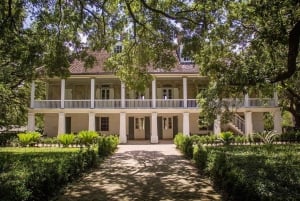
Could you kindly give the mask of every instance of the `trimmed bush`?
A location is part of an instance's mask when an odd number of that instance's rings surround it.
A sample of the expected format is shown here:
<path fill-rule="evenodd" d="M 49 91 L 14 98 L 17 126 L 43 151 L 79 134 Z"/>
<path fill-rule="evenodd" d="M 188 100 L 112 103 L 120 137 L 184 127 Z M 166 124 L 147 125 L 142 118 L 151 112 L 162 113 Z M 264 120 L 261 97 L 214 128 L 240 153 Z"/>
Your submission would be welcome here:
<path fill-rule="evenodd" d="M 225 132 L 221 132 L 220 135 L 218 139 L 225 145 L 229 145 L 233 142 L 234 138 L 233 133 L 229 131 Z"/>
<path fill-rule="evenodd" d="M 198 143 L 198 144 L 194 146 L 193 155 L 193 160 L 194 160 L 196 165 L 201 172 L 203 172 L 206 166 L 207 162 L 207 158 L 208 154 L 206 148 L 200 143 Z"/>
<path fill-rule="evenodd" d="M 65 147 L 67 147 L 73 143 L 75 139 L 75 135 L 73 134 L 61 134 L 57 136 L 57 138 L 61 144 Z"/>
<path fill-rule="evenodd" d="M 96 164 L 96 152 L 93 150 L 80 149 L 42 148 L 5 148 L 0 151 L 0 184 L 0 197 L 1 201 L 31 201 L 50 200 L 51 197 L 58 192 L 61 187 L 68 182 L 79 175 L 84 171 Z"/>
<path fill-rule="evenodd" d="M 112 154 L 117 148 L 117 147 L 119 143 L 119 139 L 118 137 L 114 135 L 109 135 L 111 136 L 101 136 L 98 140 L 98 155 L 101 157 L 105 157 Z"/>
<path fill-rule="evenodd" d="M 183 143 L 183 142 L 185 138 L 185 135 L 183 133 L 179 133 L 177 134 L 176 134 L 174 139 L 174 143 L 176 146 L 176 148 L 180 149 L 181 151 Z"/>
<path fill-rule="evenodd" d="M 30 132 L 22 133 L 17 134 L 20 144 L 20 145 L 25 147 L 29 145 L 33 145 L 34 143 L 38 142 L 39 138 L 40 140 L 41 134 L 37 132 L 32 131 L 34 132 Z"/>
<path fill-rule="evenodd" d="M 17 138 L 18 138 L 17 133 L 18 132 L 1 132 L 0 135 L 0 146 L 7 146 L 11 145 L 12 141 Z"/>
<path fill-rule="evenodd" d="M 96 140 L 99 136 L 99 134 L 95 131 L 91 131 L 83 130 L 78 133 L 78 138 L 81 144 L 83 144 L 88 147 L 89 147 L 94 144 L 96 144 L 97 141 Z"/>
<path fill-rule="evenodd" d="M 194 158 L 198 167 L 205 173 L 211 176 L 217 186 L 226 192 L 229 200 L 242 200 L 249 201 L 260 200 L 265 201 L 298 200 L 300 193 L 300 156 L 299 158 L 300 149 L 300 145 L 261 145 L 259 146 L 241 146 L 207 147 L 205 149 L 199 150 L 200 147 L 195 146 L 194 154 Z"/>

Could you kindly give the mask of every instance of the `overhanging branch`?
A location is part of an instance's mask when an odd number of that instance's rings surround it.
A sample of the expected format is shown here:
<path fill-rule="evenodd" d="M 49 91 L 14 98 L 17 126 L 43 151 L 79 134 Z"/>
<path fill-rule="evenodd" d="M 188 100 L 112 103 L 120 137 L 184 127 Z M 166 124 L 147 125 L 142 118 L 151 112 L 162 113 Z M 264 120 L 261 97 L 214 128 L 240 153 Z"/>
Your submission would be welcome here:
<path fill-rule="evenodd" d="M 290 32 L 289 35 L 289 39 L 288 43 L 289 47 L 288 54 L 287 71 L 284 72 L 276 76 L 274 80 L 272 80 L 272 83 L 274 83 L 285 80 L 289 78 L 296 72 L 297 68 L 297 64 L 296 62 L 299 51 L 300 33 L 300 21 L 298 21 Z"/>

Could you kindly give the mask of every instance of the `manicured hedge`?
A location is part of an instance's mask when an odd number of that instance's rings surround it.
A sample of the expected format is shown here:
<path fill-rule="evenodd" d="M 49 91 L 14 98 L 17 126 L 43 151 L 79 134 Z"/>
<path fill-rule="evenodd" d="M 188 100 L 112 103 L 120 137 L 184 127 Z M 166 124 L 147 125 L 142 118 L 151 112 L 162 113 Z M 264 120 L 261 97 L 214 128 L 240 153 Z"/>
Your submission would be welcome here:
<path fill-rule="evenodd" d="M 275 201 L 283 200 L 288 201 L 300 200 L 300 145 L 277 145 L 267 146 L 263 145 L 257 146 L 231 146 L 205 147 L 199 144 L 195 146 L 193 157 L 199 169 L 204 173 L 208 174 L 212 178 L 216 185 L 225 191 L 229 200 L 260 201 L 258 200 L 266 201 L 270 200 Z"/>
<path fill-rule="evenodd" d="M 17 136 L 18 132 L 10 132 L 6 131 L 8 132 L 0 132 L 0 146 L 10 146 L 13 140 L 17 138 Z"/>
<path fill-rule="evenodd" d="M 61 186 L 79 175 L 83 171 L 95 165 L 96 161 L 96 152 L 91 149 L 75 149 L 71 148 L 67 149 L 57 148 L 2 148 L 0 151 L 0 195 L 1 201 L 25 201 L 29 200 L 32 201 L 47 200 L 61 188 Z"/>
<path fill-rule="evenodd" d="M 117 136 L 113 135 L 108 135 L 110 136 L 103 136 L 99 137 L 98 142 L 98 155 L 101 157 L 105 157 L 112 154 L 117 148 L 117 147 L 119 143 L 119 138 Z"/>

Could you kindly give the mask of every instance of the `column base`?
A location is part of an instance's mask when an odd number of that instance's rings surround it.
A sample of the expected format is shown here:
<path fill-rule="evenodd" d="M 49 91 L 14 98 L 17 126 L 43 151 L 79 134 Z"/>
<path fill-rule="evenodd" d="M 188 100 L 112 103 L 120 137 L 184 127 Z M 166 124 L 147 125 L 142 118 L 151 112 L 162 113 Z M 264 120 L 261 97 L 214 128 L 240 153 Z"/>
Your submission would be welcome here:
<path fill-rule="evenodd" d="M 127 139 L 126 135 L 124 136 L 120 136 L 119 139 L 120 144 L 126 144 L 127 143 Z"/>
<path fill-rule="evenodd" d="M 151 141 L 150 142 L 154 144 L 157 144 L 158 142 L 158 136 L 151 136 Z"/>

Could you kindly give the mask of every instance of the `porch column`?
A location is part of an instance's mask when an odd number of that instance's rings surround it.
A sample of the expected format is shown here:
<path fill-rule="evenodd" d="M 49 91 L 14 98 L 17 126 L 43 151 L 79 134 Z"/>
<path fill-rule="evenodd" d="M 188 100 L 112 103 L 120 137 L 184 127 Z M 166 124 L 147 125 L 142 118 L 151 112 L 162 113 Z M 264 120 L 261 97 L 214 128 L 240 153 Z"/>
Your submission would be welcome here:
<path fill-rule="evenodd" d="M 91 80 L 91 108 L 93 109 L 95 106 L 95 80 L 93 77 Z"/>
<path fill-rule="evenodd" d="M 252 134 L 253 132 L 253 127 L 252 116 L 252 112 L 248 111 L 247 111 L 244 113 L 245 117 L 245 135 L 248 136 Z"/>
<path fill-rule="evenodd" d="M 35 93 L 35 83 L 36 82 L 32 81 L 31 86 L 31 95 L 30 108 L 34 108 Z"/>
<path fill-rule="evenodd" d="M 127 143 L 126 128 L 126 114 L 125 112 L 121 112 L 120 115 L 120 133 L 119 140 L 120 138 L 120 143 Z"/>
<path fill-rule="evenodd" d="M 244 105 L 245 107 L 249 107 L 249 97 L 248 92 L 246 95 L 245 93 L 244 100 Z"/>
<path fill-rule="evenodd" d="M 58 135 L 60 134 L 64 134 L 66 132 L 65 127 L 65 113 L 61 112 L 58 114 Z"/>
<path fill-rule="evenodd" d="M 281 112 L 279 108 L 278 110 L 274 111 L 273 115 L 274 127 L 274 131 L 279 134 L 282 134 L 282 121 Z"/>
<path fill-rule="evenodd" d="M 28 120 L 27 131 L 35 131 L 35 114 L 33 113 L 28 113 Z"/>
<path fill-rule="evenodd" d="M 123 82 L 121 82 L 121 108 L 125 108 L 125 83 Z"/>
<path fill-rule="evenodd" d="M 184 104 L 184 108 L 187 108 L 187 78 L 185 77 L 183 77 L 183 94 Z"/>
<path fill-rule="evenodd" d="M 65 94 L 65 79 L 61 79 L 61 108 L 64 108 Z"/>
<path fill-rule="evenodd" d="M 183 115 L 183 134 L 187 136 L 191 135 L 190 134 L 189 119 L 189 114 L 188 112 L 184 112 Z"/>
<path fill-rule="evenodd" d="M 152 108 L 156 108 L 156 80 L 155 77 L 152 81 Z"/>
<path fill-rule="evenodd" d="M 93 112 L 89 112 L 89 122 L 88 126 L 89 124 L 88 130 L 91 131 L 95 131 L 95 113 Z"/>
<path fill-rule="evenodd" d="M 277 91 L 274 91 L 273 97 L 274 101 L 274 106 L 277 107 L 278 105 L 278 96 Z"/>
<path fill-rule="evenodd" d="M 217 115 L 217 117 L 214 121 L 214 129 L 213 130 L 215 135 L 217 135 L 221 133 L 221 116 L 219 115 Z"/>
<path fill-rule="evenodd" d="M 158 135 L 157 120 L 157 112 L 153 112 L 151 116 L 151 143 L 158 143 Z"/>

